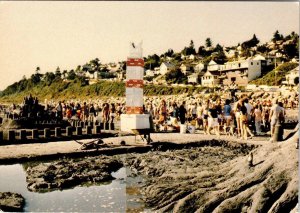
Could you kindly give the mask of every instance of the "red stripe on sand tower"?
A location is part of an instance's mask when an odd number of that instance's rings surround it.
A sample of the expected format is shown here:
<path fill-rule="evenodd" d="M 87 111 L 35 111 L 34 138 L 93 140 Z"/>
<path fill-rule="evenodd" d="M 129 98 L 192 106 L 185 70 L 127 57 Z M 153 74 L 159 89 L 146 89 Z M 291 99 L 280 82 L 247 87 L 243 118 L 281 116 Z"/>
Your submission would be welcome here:
<path fill-rule="evenodd" d="M 126 106 L 126 114 L 143 114 L 143 107 L 134 107 Z"/>
<path fill-rule="evenodd" d="M 143 88 L 144 84 L 143 80 L 135 79 L 129 79 L 131 80 L 127 80 L 126 83 L 126 87 L 129 88 Z"/>
<path fill-rule="evenodd" d="M 126 65 L 129 66 L 139 66 L 144 67 L 144 60 L 141 58 L 128 58 L 127 61 Z"/>

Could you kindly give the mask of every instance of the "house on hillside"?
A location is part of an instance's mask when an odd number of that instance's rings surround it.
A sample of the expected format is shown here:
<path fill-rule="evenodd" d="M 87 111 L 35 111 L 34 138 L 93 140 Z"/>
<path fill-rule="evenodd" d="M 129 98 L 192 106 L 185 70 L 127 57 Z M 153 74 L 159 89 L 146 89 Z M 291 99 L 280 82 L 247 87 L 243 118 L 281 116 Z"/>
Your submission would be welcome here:
<path fill-rule="evenodd" d="M 96 79 L 101 79 L 101 76 L 99 71 L 95 71 L 93 74 L 93 78 Z"/>
<path fill-rule="evenodd" d="M 219 78 L 223 85 L 230 85 L 234 83 L 239 86 L 245 86 L 247 85 L 249 81 L 253 80 L 261 76 L 261 72 L 262 70 L 266 65 L 266 60 L 263 59 L 265 58 L 261 56 L 257 56 L 255 57 L 249 58 L 245 60 L 241 60 L 230 62 L 225 63 L 224 65 L 220 65 L 220 69 L 219 70 L 220 74 Z"/>
<path fill-rule="evenodd" d="M 194 73 L 188 76 L 188 83 L 198 84 L 199 82 L 199 74 L 198 73 Z"/>
<path fill-rule="evenodd" d="M 117 81 L 123 81 L 125 78 L 125 72 L 123 71 L 117 71 L 119 72 L 115 72 L 117 73 L 116 78 Z"/>
<path fill-rule="evenodd" d="M 207 68 L 208 71 L 215 71 L 219 70 L 219 63 L 218 65 L 215 61 L 211 60 L 208 65 Z"/>
<path fill-rule="evenodd" d="M 161 75 L 165 75 L 167 73 L 171 71 L 174 71 L 175 69 L 175 65 L 168 62 L 163 62 L 160 67 L 160 73 Z"/>
<path fill-rule="evenodd" d="M 112 73 L 114 73 L 118 71 L 121 67 L 122 66 L 118 63 L 109 63 L 107 66 L 108 71 Z"/>
<path fill-rule="evenodd" d="M 155 75 L 159 75 L 160 73 L 160 67 L 155 67 L 154 69 L 154 73 Z"/>
<path fill-rule="evenodd" d="M 298 85 L 299 83 L 299 66 L 297 67 L 289 72 L 290 73 L 286 74 L 285 78 L 287 79 L 281 83 L 284 83 L 282 84 L 291 85 Z"/>
<path fill-rule="evenodd" d="M 192 71 L 192 67 L 190 65 L 186 64 L 181 64 L 180 69 L 183 74 L 186 75 L 190 74 Z"/>
<path fill-rule="evenodd" d="M 201 62 L 200 62 L 194 67 L 194 71 L 197 72 L 201 72 L 203 69 L 204 71 L 205 65 Z"/>
<path fill-rule="evenodd" d="M 89 79 L 94 79 L 94 72 L 95 71 L 89 70 L 85 72 L 85 77 Z"/>
<path fill-rule="evenodd" d="M 195 60 L 195 55 L 191 54 L 189 57 L 190 60 Z"/>
<path fill-rule="evenodd" d="M 154 77 L 155 76 L 155 72 L 156 71 L 152 70 L 149 69 L 145 71 L 145 76 Z"/>
<path fill-rule="evenodd" d="M 201 85 L 207 87 L 214 87 L 218 85 L 220 85 L 220 79 L 218 78 L 219 76 L 218 72 L 213 72 L 207 71 L 201 78 Z"/>
<path fill-rule="evenodd" d="M 227 58 L 231 58 L 235 56 L 237 55 L 235 54 L 238 54 L 235 50 L 231 49 L 227 50 L 229 51 L 224 51 L 224 53 Z"/>

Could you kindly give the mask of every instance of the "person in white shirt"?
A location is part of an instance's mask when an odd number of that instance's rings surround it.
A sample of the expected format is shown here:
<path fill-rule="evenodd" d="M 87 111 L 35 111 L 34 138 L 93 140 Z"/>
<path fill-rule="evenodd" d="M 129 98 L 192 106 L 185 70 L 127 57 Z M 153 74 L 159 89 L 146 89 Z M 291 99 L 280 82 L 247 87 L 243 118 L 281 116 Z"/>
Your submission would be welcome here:
<path fill-rule="evenodd" d="M 269 118 L 271 129 L 271 139 L 270 139 L 271 141 L 274 134 L 275 126 L 279 121 L 280 117 L 280 116 L 284 117 L 284 108 L 278 105 L 278 101 L 276 98 L 273 102 L 273 105 L 270 110 L 270 114 Z"/>

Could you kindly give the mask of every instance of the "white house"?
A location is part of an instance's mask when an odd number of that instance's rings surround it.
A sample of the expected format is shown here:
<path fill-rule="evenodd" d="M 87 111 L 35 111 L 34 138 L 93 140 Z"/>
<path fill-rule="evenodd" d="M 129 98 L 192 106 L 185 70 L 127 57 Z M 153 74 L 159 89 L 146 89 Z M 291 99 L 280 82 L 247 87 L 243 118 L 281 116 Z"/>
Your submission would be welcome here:
<path fill-rule="evenodd" d="M 224 53 L 227 58 L 231 58 L 235 56 L 236 52 L 235 50 L 231 49 L 227 51 L 224 51 Z"/>
<path fill-rule="evenodd" d="M 155 67 L 154 69 L 154 73 L 155 75 L 159 75 L 160 73 L 160 67 Z"/>
<path fill-rule="evenodd" d="M 167 62 L 163 62 L 160 67 L 160 73 L 161 75 L 165 75 L 167 73 L 171 71 L 174 71 L 175 69 L 175 65 L 172 64 Z"/>
<path fill-rule="evenodd" d="M 195 60 L 195 55 L 191 54 L 189 57 L 190 60 Z"/>
<path fill-rule="evenodd" d="M 219 69 L 221 76 L 221 78 L 224 78 L 223 83 L 225 85 L 229 85 L 233 83 L 233 82 L 238 85 L 241 86 L 245 86 L 247 85 L 249 81 L 253 80 L 261 76 L 262 66 L 263 68 L 266 64 L 265 58 L 261 56 L 257 56 L 253 58 L 249 58 L 245 60 L 234 61 L 232 62 L 228 62 L 223 65 L 220 65 L 220 69 Z"/>
<path fill-rule="evenodd" d="M 191 73 L 191 66 L 187 64 L 181 64 L 180 69 L 183 74 L 186 75 L 190 73 Z"/>
<path fill-rule="evenodd" d="M 99 71 L 96 71 L 92 74 L 94 75 L 93 78 L 96 79 L 100 79 L 101 78 L 100 73 Z"/>
<path fill-rule="evenodd" d="M 219 63 L 218 65 L 215 61 L 211 60 L 208 65 L 207 68 L 208 71 L 215 71 L 219 70 Z"/>
<path fill-rule="evenodd" d="M 207 87 L 213 87 L 219 85 L 220 81 L 217 74 L 213 74 L 212 72 L 208 71 L 201 77 L 201 85 Z"/>
<path fill-rule="evenodd" d="M 85 77 L 89 78 L 90 79 L 94 79 L 94 71 L 86 71 L 85 73 Z"/>
<path fill-rule="evenodd" d="M 193 83 L 198 84 L 198 73 L 194 73 L 188 76 L 188 83 Z"/>
<path fill-rule="evenodd" d="M 289 72 L 290 73 L 286 74 L 286 81 L 282 82 L 284 84 L 291 85 L 295 85 L 299 84 L 299 66 L 297 67 Z"/>
<path fill-rule="evenodd" d="M 195 71 L 197 72 L 201 72 L 205 67 L 203 63 L 201 62 L 199 62 L 194 68 Z"/>
<path fill-rule="evenodd" d="M 145 71 L 145 75 L 148 76 L 152 77 L 155 76 L 155 72 L 156 71 L 152 70 L 149 69 Z"/>

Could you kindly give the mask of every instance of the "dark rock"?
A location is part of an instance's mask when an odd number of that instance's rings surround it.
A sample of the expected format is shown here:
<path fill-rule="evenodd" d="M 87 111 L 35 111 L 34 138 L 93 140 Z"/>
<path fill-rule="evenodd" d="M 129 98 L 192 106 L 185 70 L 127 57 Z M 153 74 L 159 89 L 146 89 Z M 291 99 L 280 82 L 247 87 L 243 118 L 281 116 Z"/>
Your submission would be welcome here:
<path fill-rule="evenodd" d="M 113 179 L 110 172 L 116 171 L 124 165 L 112 157 L 104 156 L 99 157 L 93 157 L 85 158 L 75 161 L 69 161 L 66 159 L 52 163 L 51 165 L 41 164 L 32 167 L 26 170 L 27 177 L 26 178 L 27 184 L 27 188 L 31 191 L 40 191 L 62 189 L 70 188 L 89 182 L 93 183 L 97 181 L 97 183 Z"/>
<path fill-rule="evenodd" d="M 22 195 L 21 195 L 17 193 L 7 192 L 0 192 L 0 208 L 2 211 L 11 212 L 18 212 L 23 211 L 23 209 L 25 205 L 25 200 Z"/>

